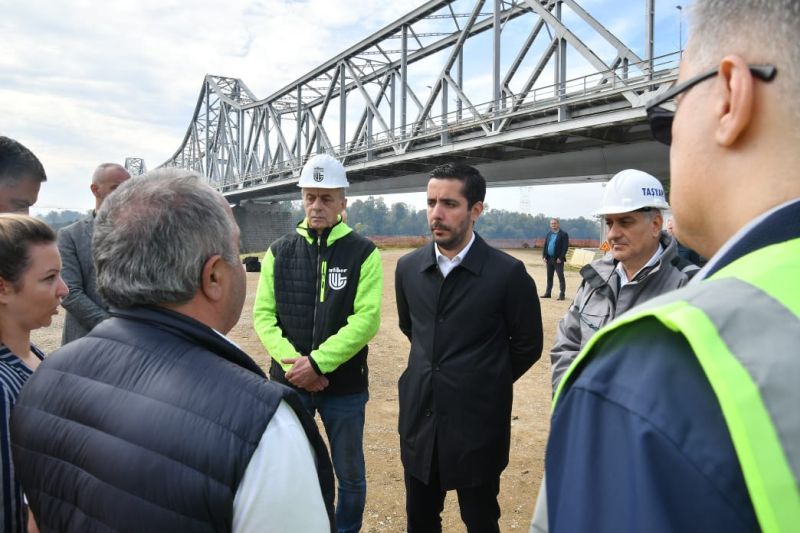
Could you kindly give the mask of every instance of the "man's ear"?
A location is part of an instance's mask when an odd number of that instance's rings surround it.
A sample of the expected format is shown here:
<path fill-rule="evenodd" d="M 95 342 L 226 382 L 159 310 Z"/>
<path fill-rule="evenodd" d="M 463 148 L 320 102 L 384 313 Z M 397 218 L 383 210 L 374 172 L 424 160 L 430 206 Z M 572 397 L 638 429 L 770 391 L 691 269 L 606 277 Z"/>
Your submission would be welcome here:
<path fill-rule="evenodd" d="M 662 230 L 664 221 L 663 220 L 663 215 L 657 214 L 653 216 L 652 222 L 653 224 L 654 235 L 659 238 Z"/>
<path fill-rule="evenodd" d="M 99 187 L 97 184 L 93 183 L 90 185 L 90 189 L 93 194 L 96 198 L 98 197 L 98 193 Z"/>
<path fill-rule="evenodd" d="M 205 263 L 202 270 L 200 289 L 208 300 L 215 302 L 219 301 L 223 298 L 224 292 L 222 281 L 228 273 L 225 268 L 227 264 L 221 255 L 217 254 L 210 257 Z"/>
<path fill-rule="evenodd" d="M 720 62 L 715 106 L 718 119 L 718 124 L 715 137 L 718 144 L 725 147 L 731 146 L 739 139 L 750 124 L 752 119 L 755 80 L 746 63 L 742 58 L 736 55 L 730 55 L 724 57 Z"/>
<path fill-rule="evenodd" d="M 483 201 L 479 201 L 474 203 L 471 209 L 471 216 L 473 224 L 474 224 L 482 214 L 484 207 Z"/>

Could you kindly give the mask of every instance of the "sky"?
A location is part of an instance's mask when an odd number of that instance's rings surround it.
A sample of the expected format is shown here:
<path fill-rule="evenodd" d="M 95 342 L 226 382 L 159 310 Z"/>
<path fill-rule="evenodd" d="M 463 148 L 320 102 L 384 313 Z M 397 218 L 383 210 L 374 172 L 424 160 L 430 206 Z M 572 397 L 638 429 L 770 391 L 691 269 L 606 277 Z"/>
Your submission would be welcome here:
<path fill-rule="evenodd" d="M 0 0 L 0 134 L 17 139 L 38 155 L 48 175 L 34 212 L 43 213 L 55 209 L 88 210 L 95 204 L 89 188 L 92 171 L 100 162 L 123 162 L 126 157 L 143 157 L 150 170 L 165 162 L 179 146 L 189 124 L 206 73 L 241 78 L 259 99 L 265 97 L 424 3 L 420 0 L 230 0 L 223 3 L 213 0 L 63 0 L 56 2 L 37 0 Z M 489 189 L 486 202 L 490 207 L 567 218 L 591 215 L 602 199 L 601 184 L 581 184 Z M 633 49 L 643 43 L 644 0 L 578 0 L 581 5 Z M 675 2 L 656 1 L 656 55 L 677 50 L 679 27 L 686 25 Z M 417 208 L 425 207 L 424 193 L 386 196 L 385 202 L 403 201 Z"/>

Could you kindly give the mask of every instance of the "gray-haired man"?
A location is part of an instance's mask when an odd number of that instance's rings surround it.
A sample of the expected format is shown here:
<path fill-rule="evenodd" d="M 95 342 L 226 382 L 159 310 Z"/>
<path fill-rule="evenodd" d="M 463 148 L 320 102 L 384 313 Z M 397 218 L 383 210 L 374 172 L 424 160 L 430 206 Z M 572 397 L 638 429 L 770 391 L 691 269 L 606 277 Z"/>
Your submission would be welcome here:
<path fill-rule="evenodd" d="M 195 532 L 232 531 L 329 531 L 332 527 L 333 474 L 325 447 L 315 425 L 291 390 L 268 381 L 256 363 L 224 336 L 238 321 L 246 295 L 245 276 L 238 257 L 239 232 L 226 200 L 188 171 L 162 170 L 123 184 L 100 208 L 95 223 L 93 247 L 99 293 L 109 303 L 112 316 L 85 336 L 56 351 L 40 366 L 18 399 L 12 423 L 12 444 L 17 472 L 41 530 L 68 532 L 103 531 Z"/>
<path fill-rule="evenodd" d="M 654 139 L 670 145 L 671 198 L 678 238 L 710 261 L 686 287 L 652 300 L 626 314 L 596 334 L 564 376 L 555 400 L 545 464 L 547 480 L 547 520 L 550 532 L 670 532 L 675 531 L 774 532 L 797 531 L 800 520 L 800 387 L 800 181 L 800 128 L 796 127 L 800 118 L 800 3 L 796 0 L 694 0 L 691 10 L 691 30 L 676 84 L 646 104 Z"/>

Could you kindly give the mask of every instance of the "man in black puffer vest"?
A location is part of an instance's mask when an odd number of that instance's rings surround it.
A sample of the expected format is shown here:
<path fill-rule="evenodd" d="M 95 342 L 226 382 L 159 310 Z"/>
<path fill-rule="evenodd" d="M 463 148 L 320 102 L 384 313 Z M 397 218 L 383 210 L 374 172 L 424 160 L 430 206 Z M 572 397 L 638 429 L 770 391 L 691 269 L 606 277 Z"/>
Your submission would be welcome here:
<path fill-rule="evenodd" d="M 268 381 L 256 363 L 224 336 L 238 321 L 246 294 L 245 275 L 238 256 L 239 232 L 227 202 L 190 171 L 167 169 L 128 181 L 107 198 L 96 217 L 93 247 L 99 292 L 111 308 L 111 316 L 86 336 L 60 349 L 42 363 L 21 394 L 11 421 L 13 461 L 41 532 L 254 532 L 259 531 L 324 532 L 333 530 L 333 475 L 325 444 L 296 394 L 286 387 Z"/>
<path fill-rule="evenodd" d="M 382 287 L 382 268 L 378 250 L 372 242 L 352 231 L 341 217 L 346 205 L 345 188 L 349 186 L 344 167 L 328 154 L 313 156 L 304 166 L 299 180 L 306 217 L 293 232 L 274 242 L 264 256 L 259 285 L 254 304 L 254 329 L 273 360 L 270 372 L 272 379 L 296 388 L 307 410 L 312 414 L 319 412 L 329 440 L 337 484 L 336 524 L 339 533 L 355 533 L 360 531 L 366 497 L 366 480 L 363 450 L 363 433 L 368 392 L 367 344 L 379 328 Z"/>

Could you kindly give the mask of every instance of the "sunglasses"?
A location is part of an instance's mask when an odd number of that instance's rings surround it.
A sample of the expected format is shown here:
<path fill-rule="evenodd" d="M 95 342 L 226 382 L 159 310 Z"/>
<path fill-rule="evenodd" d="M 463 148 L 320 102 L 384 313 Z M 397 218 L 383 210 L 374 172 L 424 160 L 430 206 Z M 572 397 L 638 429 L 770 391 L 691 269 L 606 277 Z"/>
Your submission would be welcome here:
<path fill-rule="evenodd" d="M 659 96 L 647 103 L 646 110 L 652 134 L 655 140 L 670 146 L 672 139 L 672 125 L 675 112 L 662 107 L 663 104 L 700 83 L 717 75 L 718 67 L 712 70 L 675 85 Z M 747 65 L 750 71 L 754 77 L 766 82 L 772 81 L 776 77 L 777 69 L 774 65 L 764 64 L 766 65 Z"/>

